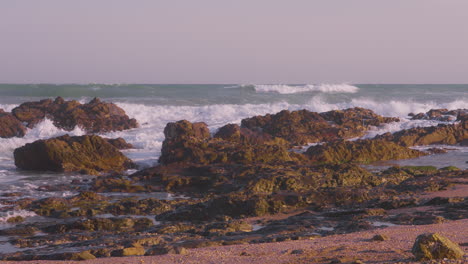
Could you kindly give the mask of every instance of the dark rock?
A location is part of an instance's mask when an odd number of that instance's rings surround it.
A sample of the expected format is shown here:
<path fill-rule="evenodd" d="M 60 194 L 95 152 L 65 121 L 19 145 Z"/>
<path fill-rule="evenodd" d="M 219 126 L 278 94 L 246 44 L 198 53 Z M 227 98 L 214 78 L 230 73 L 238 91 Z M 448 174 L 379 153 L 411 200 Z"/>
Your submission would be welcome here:
<path fill-rule="evenodd" d="M 1 108 L 0 111 L 0 138 L 22 137 L 26 134 L 26 128 L 22 123 L 21 121 L 15 118 L 12 114 L 4 112 Z"/>
<path fill-rule="evenodd" d="M 461 123 L 450 125 L 441 125 L 430 127 L 421 127 L 404 130 L 402 130 L 393 134 L 388 133 L 381 135 L 377 136 L 376 139 L 383 139 L 387 140 L 392 141 L 400 145 L 408 147 L 422 145 L 443 144 L 448 145 L 452 145 L 464 142 L 464 140 L 468 139 L 468 121 L 463 122 L 465 123 Z"/>
<path fill-rule="evenodd" d="M 105 103 L 96 98 L 86 104 L 82 104 L 75 100 L 69 101 L 65 101 L 62 97 L 57 97 L 54 101 L 47 99 L 36 102 L 30 102 L 24 103 L 12 110 L 13 115 L 19 120 L 26 123 L 28 127 L 32 128 L 38 123 L 47 118 L 51 119 L 56 126 L 65 130 L 71 131 L 77 126 L 81 127 L 88 133 L 98 133 L 114 131 L 119 131 L 138 127 L 137 120 L 128 118 L 123 109 L 112 103 Z"/>
<path fill-rule="evenodd" d="M 302 144 L 329 141 L 346 138 L 350 138 L 364 135 L 365 131 L 371 126 L 377 126 L 384 123 L 399 121 L 397 118 L 386 118 L 377 115 L 370 110 L 361 108 L 352 108 L 344 110 L 339 110 L 322 113 L 321 114 L 305 110 L 293 111 L 284 110 L 274 115 L 268 114 L 264 116 L 258 116 L 242 120 L 241 126 L 249 129 L 253 131 L 258 131 L 282 138 L 290 142 L 295 145 Z"/>
<path fill-rule="evenodd" d="M 453 110 L 449 111 L 448 109 L 431 109 L 431 110 L 425 113 L 420 113 L 412 116 L 412 120 L 428 120 L 449 121 L 454 121 L 459 114 L 460 113 L 466 112 L 466 110 L 465 109 L 461 109 Z"/>
<path fill-rule="evenodd" d="M 322 163 L 345 163 L 349 162 L 364 163 L 368 163 L 376 161 L 404 159 L 413 158 L 425 155 L 425 153 L 407 148 L 385 140 L 359 140 L 355 141 L 341 141 L 314 146 L 310 147 L 305 153 L 312 161 Z"/>
<path fill-rule="evenodd" d="M 113 146 L 120 150 L 131 149 L 135 147 L 132 144 L 128 143 L 122 138 L 117 138 L 115 139 L 106 139 L 108 143 L 109 143 Z"/>
<path fill-rule="evenodd" d="M 412 249 L 412 251 L 417 261 L 424 260 L 439 260 L 447 258 L 448 259 L 460 259 L 464 257 L 464 252 L 458 245 L 447 238 L 437 233 L 429 233 L 423 234 L 417 237 Z"/>
<path fill-rule="evenodd" d="M 191 123 L 185 120 L 172 123 L 168 123 L 164 131 L 166 137 L 163 143 L 159 162 L 163 164 L 178 163 L 212 164 L 217 163 L 235 163 L 240 164 L 280 162 L 290 161 L 296 159 L 298 155 L 294 153 L 290 153 L 284 144 L 280 143 L 263 144 L 255 145 L 223 140 L 219 138 L 211 138 L 206 124 L 202 123 Z"/>
<path fill-rule="evenodd" d="M 15 164 L 18 168 L 27 170 L 69 172 L 83 172 L 89 174 L 98 174 L 108 172 L 120 172 L 135 166 L 131 161 L 115 148 L 102 138 L 98 136 L 81 136 L 71 137 L 67 135 L 46 140 L 39 140 L 14 150 Z"/>
<path fill-rule="evenodd" d="M 382 234 L 378 234 L 374 236 L 373 236 L 371 240 L 374 241 L 384 241 L 389 240 L 389 237 L 386 235 Z"/>

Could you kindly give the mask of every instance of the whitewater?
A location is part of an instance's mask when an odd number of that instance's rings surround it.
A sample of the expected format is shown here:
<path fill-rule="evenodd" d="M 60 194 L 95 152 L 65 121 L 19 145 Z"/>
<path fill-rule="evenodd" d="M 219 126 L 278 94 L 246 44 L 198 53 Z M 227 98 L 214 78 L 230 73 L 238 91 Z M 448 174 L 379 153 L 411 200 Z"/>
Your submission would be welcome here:
<path fill-rule="evenodd" d="M 167 123 L 184 119 L 194 122 L 206 122 L 213 134 L 220 127 L 229 123 L 239 123 L 244 118 L 278 112 L 285 109 L 292 110 L 305 109 L 318 112 L 355 107 L 361 107 L 370 109 L 381 115 L 399 117 L 401 122 L 386 124 L 381 127 L 371 129 L 364 138 L 369 138 L 388 132 L 393 132 L 414 127 L 434 126 L 442 122 L 426 120 L 410 120 L 409 113 L 419 113 L 438 108 L 455 109 L 468 108 L 468 85 L 380 85 L 370 84 L 364 85 L 345 83 L 341 84 L 307 84 L 297 85 L 273 84 L 165 85 L 137 84 L 91 84 L 87 85 L 73 84 L 0 84 L 0 108 L 6 111 L 10 111 L 21 103 L 60 96 L 67 100 L 74 99 L 84 103 L 96 97 L 108 102 L 113 102 L 125 110 L 128 116 L 137 120 L 141 124 L 139 128 L 118 132 L 105 133 L 100 136 L 111 138 L 121 137 L 136 147 L 123 152 L 142 168 L 156 165 L 164 138 L 163 130 Z M 20 191 L 27 197 L 70 196 L 74 192 L 55 190 L 41 190 L 38 186 L 47 185 L 51 186 L 66 184 L 74 179 L 81 179 L 94 176 L 73 174 L 24 172 L 15 168 L 13 154 L 14 149 L 36 140 L 54 137 L 66 134 L 75 135 L 83 135 L 84 131 L 77 127 L 72 131 L 64 131 L 54 126 L 50 120 L 45 120 L 37 126 L 29 130 L 24 138 L 0 139 L 0 196 Z M 416 160 L 402 161 L 398 164 L 434 165 L 439 167 L 451 165 L 467 168 L 468 152 L 466 147 L 453 148 L 449 153 L 440 155 L 436 158 L 427 157 Z M 4 213 L 30 216 L 30 212 L 9 212 L 7 209 Z"/>

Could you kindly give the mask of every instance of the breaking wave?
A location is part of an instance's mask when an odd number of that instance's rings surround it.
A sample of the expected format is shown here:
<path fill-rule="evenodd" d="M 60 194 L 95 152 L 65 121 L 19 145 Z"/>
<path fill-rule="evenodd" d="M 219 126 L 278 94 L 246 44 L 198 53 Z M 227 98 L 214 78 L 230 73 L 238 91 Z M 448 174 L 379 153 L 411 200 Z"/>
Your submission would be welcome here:
<path fill-rule="evenodd" d="M 315 85 L 311 84 L 303 85 L 285 85 L 281 84 L 267 85 L 263 84 L 255 85 L 254 86 L 255 91 L 262 93 L 266 93 L 271 92 L 282 94 L 289 94 L 311 92 L 334 93 L 355 93 L 359 91 L 359 88 L 355 86 L 348 84 L 345 83 L 341 84 L 325 84 Z"/>

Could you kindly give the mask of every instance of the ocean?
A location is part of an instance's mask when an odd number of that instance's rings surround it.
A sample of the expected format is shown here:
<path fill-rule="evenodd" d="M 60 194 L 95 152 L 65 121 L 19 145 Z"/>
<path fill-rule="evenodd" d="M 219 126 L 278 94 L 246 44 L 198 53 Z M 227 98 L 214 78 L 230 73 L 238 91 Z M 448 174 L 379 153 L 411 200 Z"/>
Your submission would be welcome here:
<path fill-rule="evenodd" d="M 402 122 L 388 124 L 372 130 L 364 137 L 369 138 L 379 134 L 420 126 L 433 126 L 444 122 L 425 120 L 410 120 L 408 114 L 426 112 L 431 109 L 440 108 L 455 109 L 468 108 L 468 85 L 463 85 L 357 84 L 344 84 L 272 85 L 202 84 L 192 85 L 136 84 L 0 84 L 0 108 L 10 111 L 21 103 L 60 96 L 68 100 L 74 99 L 84 103 L 96 97 L 108 102 L 113 102 L 125 110 L 129 116 L 138 120 L 140 128 L 119 132 L 106 133 L 101 136 L 112 138 L 121 137 L 136 147 L 123 152 L 138 164 L 140 168 L 152 166 L 157 163 L 164 137 L 163 130 L 167 123 L 184 119 L 194 122 L 206 122 L 212 132 L 227 123 L 240 123 L 241 119 L 253 116 L 279 112 L 284 109 L 294 110 L 305 109 L 318 112 L 355 107 L 362 107 L 370 109 L 381 115 L 400 117 Z M 14 149 L 36 140 L 54 137 L 65 134 L 78 135 L 85 134 L 80 128 L 67 132 L 55 127 L 50 120 L 46 120 L 34 128 L 29 130 L 24 138 L 0 139 L 0 196 L 21 191 L 22 196 L 11 199 L 27 197 L 71 196 L 74 192 L 40 188 L 44 185 L 52 186 L 66 184 L 74 179 L 93 176 L 74 174 L 24 172 L 15 168 L 13 156 Z M 375 166 L 406 165 L 433 165 L 439 167 L 453 165 L 463 169 L 468 169 L 468 147 L 451 147 L 447 154 L 432 155 L 417 159 L 389 162 Z M 18 215 L 29 216 L 33 212 L 9 210 L 7 206 L 0 204 L 0 225 L 7 215 L 12 216 Z"/>

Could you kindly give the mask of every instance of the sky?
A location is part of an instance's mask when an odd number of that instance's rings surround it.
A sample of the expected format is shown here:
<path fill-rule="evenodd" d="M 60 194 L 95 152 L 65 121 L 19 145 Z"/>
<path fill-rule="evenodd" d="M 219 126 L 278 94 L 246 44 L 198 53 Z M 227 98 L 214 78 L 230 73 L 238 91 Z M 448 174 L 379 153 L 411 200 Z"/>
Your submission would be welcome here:
<path fill-rule="evenodd" d="M 468 83 L 468 0 L 230 0 L 39 0 L 0 0 L 0 83 L 342 83 Z"/>

